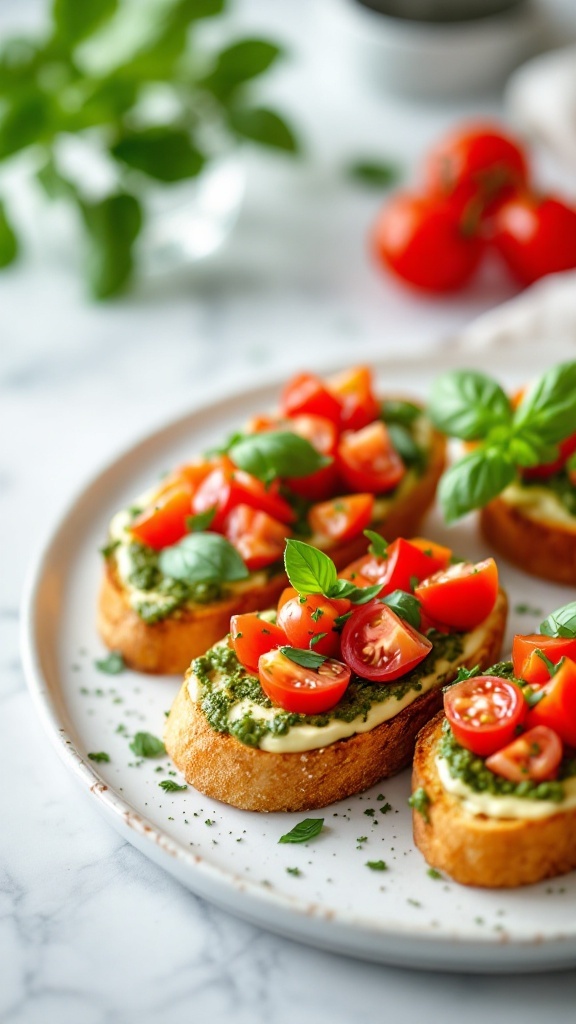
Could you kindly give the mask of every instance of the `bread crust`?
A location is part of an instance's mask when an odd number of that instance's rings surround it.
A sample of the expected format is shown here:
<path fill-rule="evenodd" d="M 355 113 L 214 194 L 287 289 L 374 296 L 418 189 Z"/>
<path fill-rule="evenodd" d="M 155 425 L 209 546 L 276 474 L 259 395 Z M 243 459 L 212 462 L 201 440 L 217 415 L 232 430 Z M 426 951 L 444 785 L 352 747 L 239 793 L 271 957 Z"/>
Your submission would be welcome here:
<path fill-rule="evenodd" d="M 493 888 L 512 888 L 534 883 L 566 873 L 576 868 L 576 809 L 560 812 L 544 819 L 527 821 L 474 816 L 464 810 L 458 798 L 446 792 L 440 781 L 435 761 L 445 714 L 441 712 L 422 729 L 416 744 L 412 781 L 413 791 L 423 786 L 431 801 L 427 808 L 428 824 L 416 809 L 413 813 L 413 830 L 415 843 L 431 866 L 445 872 L 458 882 L 465 885 Z"/>
<path fill-rule="evenodd" d="M 285 574 L 280 573 L 270 579 L 266 585 L 252 588 L 219 602 L 179 610 L 158 623 L 146 624 L 130 605 L 128 593 L 115 573 L 113 560 L 107 560 L 99 598 L 97 622 L 99 633 L 108 648 L 121 652 L 127 665 L 139 671 L 158 674 L 181 674 L 186 671 L 192 659 L 203 653 L 229 631 L 230 615 L 266 608 L 275 604 L 287 582 Z M 422 519 L 434 501 L 437 485 L 445 464 L 445 440 L 437 431 L 432 434 L 431 454 L 426 471 L 406 495 L 395 503 L 386 518 L 375 527 L 390 541 L 401 535 L 408 537 L 416 534 Z M 361 535 L 329 552 L 339 570 L 366 552 L 368 541 Z"/>
<path fill-rule="evenodd" d="M 545 579 L 576 586 L 576 532 L 565 528 L 561 525 L 550 525 L 527 516 L 517 507 L 497 497 L 481 510 L 480 519 L 481 530 L 494 549 L 527 572 Z"/>
<path fill-rule="evenodd" d="M 164 736 L 167 751 L 188 782 L 209 797 L 243 809 L 265 812 L 309 810 L 325 806 L 368 788 L 380 779 L 393 775 L 410 764 L 417 733 L 442 705 L 442 687 L 429 691 L 388 721 L 367 732 L 337 741 L 323 748 L 300 753 L 272 753 L 244 745 L 232 736 L 212 730 L 199 706 L 190 699 L 186 677 L 167 719 Z M 498 660 L 506 623 L 507 603 L 505 593 L 501 592 L 496 606 L 486 623 L 481 642 L 463 663 L 469 667 L 479 663 L 485 668 Z"/>

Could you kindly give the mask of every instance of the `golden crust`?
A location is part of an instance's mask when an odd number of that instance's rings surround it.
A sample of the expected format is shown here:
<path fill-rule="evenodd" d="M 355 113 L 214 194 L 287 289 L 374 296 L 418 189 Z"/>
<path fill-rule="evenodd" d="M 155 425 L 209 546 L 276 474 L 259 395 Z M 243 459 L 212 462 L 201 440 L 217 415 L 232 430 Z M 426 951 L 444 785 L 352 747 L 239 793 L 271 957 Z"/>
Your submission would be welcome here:
<path fill-rule="evenodd" d="M 300 753 L 273 753 L 246 746 L 233 737 L 213 730 L 198 705 L 190 699 L 186 677 L 167 719 L 164 739 L 168 753 L 189 783 L 210 797 L 243 809 L 259 811 L 298 811 L 322 807 L 368 788 L 380 779 L 393 775 L 410 764 L 418 731 L 442 705 L 442 686 L 423 695 L 393 718 L 370 731 L 337 741 L 324 748 Z M 486 622 L 481 641 L 463 664 L 487 667 L 499 658 L 506 621 L 507 603 L 505 593 L 501 592 L 496 606 Z"/>
<path fill-rule="evenodd" d="M 576 809 L 557 813 L 544 819 L 527 821 L 473 816 L 463 809 L 459 800 L 445 791 L 440 782 L 435 762 L 444 716 L 441 711 L 420 733 L 416 745 L 412 782 L 413 790 L 423 787 L 430 798 L 427 824 L 418 810 L 413 812 L 413 827 L 415 843 L 431 866 L 445 872 L 460 884 L 493 888 L 510 888 L 538 882 L 576 869 Z"/>
<path fill-rule="evenodd" d="M 576 586 L 576 533 L 559 525 L 551 525 L 528 517 L 517 507 L 497 497 L 481 511 L 480 520 L 482 532 L 493 548 L 527 572 L 546 579 Z"/>
<path fill-rule="evenodd" d="M 120 651 L 129 666 L 140 671 L 161 674 L 182 674 L 193 658 L 203 653 L 228 632 L 231 615 L 273 606 L 288 581 L 283 573 L 276 575 L 264 586 L 252 588 L 223 601 L 179 611 L 158 623 L 146 624 L 130 606 L 128 595 L 108 561 L 100 591 L 97 623 L 101 638 L 110 649 Z M 437 485 L 445 464 L 445 439 L 435 431 L 433 436 L 432 451 L 427 470 L 406 495 L 396 502 L 386 517 L 376 528 L 388 539 L 416 534 L 421 521 L 433 502 Z M 341 569 L 365 552 L 368 542 L 363 535 L 330 551 L 337 568 Z"/>

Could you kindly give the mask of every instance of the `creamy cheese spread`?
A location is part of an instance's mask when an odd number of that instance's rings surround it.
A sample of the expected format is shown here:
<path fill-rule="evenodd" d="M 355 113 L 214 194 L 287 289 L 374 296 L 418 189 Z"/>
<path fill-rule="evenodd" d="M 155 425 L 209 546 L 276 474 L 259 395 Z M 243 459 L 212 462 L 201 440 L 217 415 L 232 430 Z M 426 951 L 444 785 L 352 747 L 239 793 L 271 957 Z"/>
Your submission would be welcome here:
<path fill-rule="evenodd" d="M 445 759 L 438 755 L 436 765 L 442 786 L 449 794 L 458 798 L 464 810 L 475 816 L 483 815 L 491 818 L 525 820 L 538 820 L 576 808 L 576 777 L 564 780 L 562 784 L 566 795 L 563 801 L 559 803 L 555 801 L 524 798 L 508 794 L 497 795 L 489 792 L 476 792 L 461 779 L 453 776 Z"/>
<path fill-rule="evenodd" d="M 543 486 L 524 486 L 516 481 L 507 487 L 500 496 L 507 504 L 520 509 L 525 516 L 536 521 L 552 527 L 559 527 L 576 533 L 576 517 L 571 514 L 557 495 L 551 490 Z"/>

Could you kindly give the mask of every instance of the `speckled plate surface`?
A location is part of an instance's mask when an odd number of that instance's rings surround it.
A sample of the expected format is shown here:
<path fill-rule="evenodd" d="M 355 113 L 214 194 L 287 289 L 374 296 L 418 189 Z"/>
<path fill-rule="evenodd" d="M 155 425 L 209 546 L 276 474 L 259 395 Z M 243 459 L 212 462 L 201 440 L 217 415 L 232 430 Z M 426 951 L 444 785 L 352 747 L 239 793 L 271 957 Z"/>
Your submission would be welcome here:
<path fill-rule="evenodd" d="M 161 735 L 164 717 L 180 682 L 174 678 L 151 678 L 128 672 L 113 676 L 97 671 L 95 660 L 105 655 L 94 628 L 94 609 L 102 566 L 98 555 L 109 517 L 169 466 L 218 440 L 253 412 L 275 405 L 278 381 L 201 408 L 148 437 L 99 474 L 65 514 L 37 562 L 25 598 L 23 649 L 27 678 L 37 708 L 58 751 L 94 803 L 129 841 L 194 891 L 235 914 L 294 939 L 366 959 L 408 966 L 468 971 L 538 970 L 576 965 L 576 874 L 508 893 L 466 889 L 443 878 L 433 878 L 411 840 L 408 771 L 360 795 L 312 814 L 325 817 L 325 829 L 314 842 L 304 845 L 278 844 L 278 838 L 306 815 L 243 813 L 205 798 L 192 789 L 166 794 L 158 783 L 174 777 L 168 758 L 139 761 L 129 749 L 130 737 L 140 729 Z M 519 367 L 516 344 L 499 343 L 487 360 L 484 344 L 475 345 L 467 358 L 458 346 L 448 346 L 419 360 L 417 368 L 401 360 L 382 362 L 377 368 L 380 390 L 401 390 L 423 395 L 437 372 L 459 365 L 487 365 L 509 383 L 520 381 L 529 357 L 531 372 L 543 366 L 543 347 L 532 347 L 524 335 L 523 358 Z M 545 613 L 569 599 L 567 589 L 539 582 L 504 564 L 500 575 L 511 596 L 512 613 L 509 632 L 533 630 Z M 448 532 L 434 517 L 424 529 L 474 560 L 488 553 L 471 519 Z M 87 754 L 104 751 L 110 755 L 109 763 L 93 763 Z M 384 859 L 388 870 L 372 871 L 365 863 Z M 554 357 L 567 357 L 570 348 L 557 345 Z"/>

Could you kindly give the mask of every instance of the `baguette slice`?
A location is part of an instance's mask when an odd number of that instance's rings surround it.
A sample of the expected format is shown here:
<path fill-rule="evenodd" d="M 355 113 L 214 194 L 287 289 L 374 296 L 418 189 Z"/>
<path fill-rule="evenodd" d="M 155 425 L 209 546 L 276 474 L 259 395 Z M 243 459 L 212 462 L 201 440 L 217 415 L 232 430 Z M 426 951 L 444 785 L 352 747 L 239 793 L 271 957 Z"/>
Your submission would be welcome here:
<path fill-rule="evenodd" d="M 189 783 L 208 796 L 242 809 L 267 812 L 308 810 L 325 806 L 368 788 L 380 779 L 391 776 L 407 766 L 412 758 L 416 737 L 420 729 L 442 707 L 442 685 L 456 676 L 456 664 L 452 673 L 394 717 L 370 730 L 303 753 L 272 753 L 245 745 L 229 734 L 216 732 L 209 724 L 199 705 L 191 700 L 188 689 L 188 673 L 167 719 L 164 738 L 168 753 Z M 507 605 L 506 595 L 501 591 L 495 607 L 483 626 L 477 646 L 462 663 L 469 667 L 479 664 L 486 668 L 499 658 L 506 621 Z"/>
<path fill-rule="evenodd" d="M 442 711 L 424 727 L 417 740 L 413 768 L 413 790 L 423 787 L 431 801 L 427 808 L 428 824 L 416 809 L 413 814 L 413 826 L 415 843 L 431 866 L 445 872 L 458 882 L 465 885 L 494 888 L 509 888 L 535 883 L 576 869 L 576 809 L 559 812 L 539 820 L 499 819 L 473 815 L 464 810 L 458 798 L 446 792 L 440 781 L 435 760 L 441 737 L 444 715 Z"/>
<path fill-rule="evenodd" d="M 244 590 L 222 601 L 180 609 L 158 623 L 146 624 L 130 605 L 129 594 L 116 573 L 113 560 L 108 559 L 100 592 L 97 622 L 100 635 L 107 647 L 121 652 L 127 665 L 139 671 L 160 674 L 183 674 L 193 659 L 203 653 L 228 632 L 231 614 L 254 611 L 274 605 L 288 581 L 283 572 L 272 577 L 265 586 L 258 585 Z M 433 503 L 438 482 L 445 464 L 445 439 L 438 433 L 433 431 L 430 458 L 425 472 L 406 493 L 395 502 L 384 519 L 373 527 L 390 541 L 400 536 L 410 537 L 417 534 L 421 521 Z M 361 535 L 328 551 L 339 570 L 366 552 L 368 540 Z"/>
<path fill-rule="evenodd" d="M 521 509 L 502 498 L 496 498 L 481 510 L 480 521 L 482 532 L 493 548 L 525 571 L 548 580 L 576 586 L 576 532 L 559 524 L 554 524 L 527 516 Z"/>

